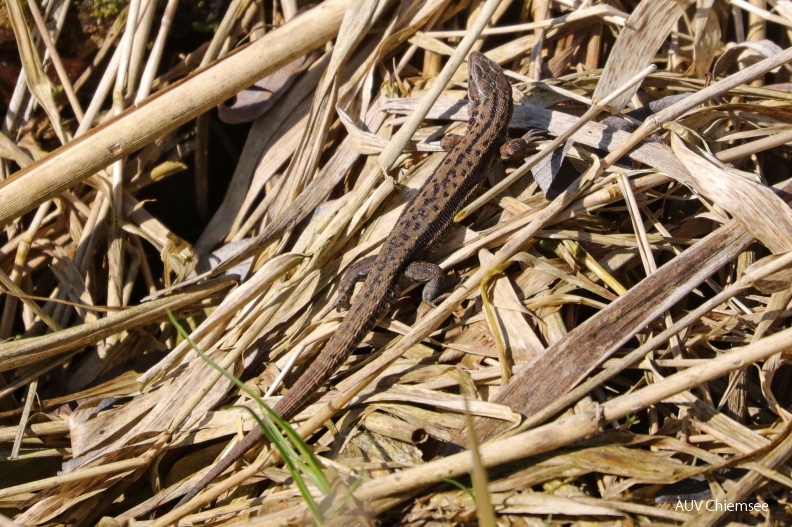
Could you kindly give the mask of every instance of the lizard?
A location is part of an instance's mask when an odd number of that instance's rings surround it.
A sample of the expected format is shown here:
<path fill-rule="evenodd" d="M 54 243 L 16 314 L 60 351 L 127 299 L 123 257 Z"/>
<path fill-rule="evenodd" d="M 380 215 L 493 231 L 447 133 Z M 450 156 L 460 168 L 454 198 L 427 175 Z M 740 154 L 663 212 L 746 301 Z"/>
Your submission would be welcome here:
<path fill-rule="evenodd" d="M 454 217 L 472 198 L 499 157 L 516 159 L 524 157 L 531 138 L 507 140 L 507 132 L 513 109 L 511 86 L 501 67 L 482 53 L 473 51 L 469 56 L 468 93 L 468 130 L 464 136 L 446 135 L 442 143 L 447 152 L 440 164 L 404 208 L 391 232 L 384 241 L 378 254 L 366 257 L 351 265 L 340 281 L 338 295 L 332 307 L 349 309 L 338 330 L 333 334 L 320 353 L 287 393 L 272 408 L 284 420 L 289 420 L 318 395 L 318 391 L 354 350 L 370 330 L 391 311 L 407 279 L 425 283 L 422 294 L 423 301 L 433 307 L 440 296 L 444 273 L 439 266 L 425 261 L 454 228 Z M 181 499 L 177 506 L 189 501 L 240 457 L 263 439 L 262 429 L 254 428 L 208 471 L 204 477 Z M 356 284 L 364 282 L 350 308 L 350 300 Z"/>

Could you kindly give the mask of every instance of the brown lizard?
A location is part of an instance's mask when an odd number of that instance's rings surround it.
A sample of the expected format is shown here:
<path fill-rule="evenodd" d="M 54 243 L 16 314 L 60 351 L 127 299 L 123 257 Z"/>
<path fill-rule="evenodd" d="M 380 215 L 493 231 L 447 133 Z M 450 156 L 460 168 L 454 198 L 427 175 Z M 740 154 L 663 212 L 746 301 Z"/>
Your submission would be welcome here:
<path fill-rule="evenodd" d="M 407 278 L 425 284 L 422 295 L 423 301 L 433 307 L 440 293 L 443 277 L 442 268 L 422 260 L 431 255 L 453 228 L 455 216 L 476 192 L 500 154 L 505 158 L 516 159 L 524 156 L 529 141 L 522 139 L 507 141 L 507 130 L 513 111 L 511 86 L 499 65 L 477 51 L 469 55 L 469 76 L 468 81 L 469 113 L 468 130 L 464 136 L 445 136 L 444 147 L 450 150 L 435 171 L 405 207 L 378 254 L 364 258 L 352 265 L 339 283 L 339 294 L 334 304 L 337 308 L 347 307 L 356 283 L 366 279 L 344 320 L 318 356 L 288 392 L 272 409 L 283 419 L 289 420 L 317 396 L 319 390 L 358 345 L 365 336 L 393 307 Z M 262 429 L 254 428 L 180 500 L 179 505 L 188 501 L 243 454 L 263 439 Z"/>

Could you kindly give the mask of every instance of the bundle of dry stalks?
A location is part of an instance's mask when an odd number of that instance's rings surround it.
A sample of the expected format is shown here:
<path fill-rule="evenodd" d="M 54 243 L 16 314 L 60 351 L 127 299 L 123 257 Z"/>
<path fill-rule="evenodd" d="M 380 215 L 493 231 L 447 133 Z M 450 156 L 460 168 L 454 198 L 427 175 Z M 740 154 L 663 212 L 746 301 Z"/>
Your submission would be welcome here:
<path fill-rule="evenodd" d="M 513 136 L 544 130 L 534 155 L 492 174 L 481 197 L 468 207 L 435 259 L 449 274 L 450 295 L 435 309 L 424 305 L 414 286 L 293 424 L 322 461 L 336 491 L 318 499 L 327 524 L 443 525 L 539 525 L 593 522 L 604 525 L 788 525 L 792 445 L 789 382 L 792 222 L 792 87 L 792 2 L 785 0 L 624 0 L 600 3 L 576 0 L 327 0 L 301 11 L 302 2 L 231 0 L 209 37 L 173 38 L 171 24 L 187 8 L 176 1 L 133 0 L 104 24 L 75 81 L 59 58 L 76 54 L 59 35 L 77 20 L 70 1 L 6 0 L 0 13 L 14 36 L 21 69 L 0 133 L 0 275 L 3 309 L 0 325 L 0 414 L 2 421 L 1 525 L 51 525 L 292 524 L 313 521 L 292 479 L 269 449 L 236 466 L 185 507 L 172 507 L 228 444 L 256 425 L 247 412 L 227 404 L 257 406 L 194 352 L 167 320 L 172 310 L 201 349 L 272 402 L 294 382 L 344 316 L 330 310 L 340 277 L 353 261 L 376 252 L 405 202 L 441 161 L 440 137 L 465 130 L 467 57 L 475 49 L 501 64 L 514 84 Z M 182 237 L 167 227 L 173 224 L 200 226 Z M 242 129 L 245 143 L 237 155 L 231 145 Z M 229 169 L 215 159 L 237 156 Z"/>

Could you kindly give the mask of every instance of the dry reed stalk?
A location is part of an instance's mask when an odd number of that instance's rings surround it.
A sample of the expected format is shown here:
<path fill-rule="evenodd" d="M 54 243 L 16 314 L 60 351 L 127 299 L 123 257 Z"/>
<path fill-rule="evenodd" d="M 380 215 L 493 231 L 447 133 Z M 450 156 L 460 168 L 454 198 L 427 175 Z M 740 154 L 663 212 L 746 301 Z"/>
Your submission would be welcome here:
<path fill-rule="evenodd" d="M 230 97 L 262 76 L 289 62 L 295 58 L 322 45 L 335 35 L 348 0 L 333 0 L 317 10 L 311 10 L 295 19 L 292 26 L 270 34 L 256 43 L 230 56 L 225 60 L 174 86 L 81 139 L 74 141 L 32 167 L 17 174 L 0 185 L 0 224 L 4 225 L 43 201 L 58 194 L 116 160 L 128 155 Z"/>
<path fill-rule="evenodd" d="M 719 377 L 742 365 L 765 359 L 792 347 L 792 328 L 766 338 L 763 342 L 734 351 L 695 367 L 690 368 L 634 393 L 614 398 L 594 411 L 580 413 L 511 437 L 491 442 L 480 447 L 480 454 L 484 463 L 489 467 L 507 463 L 554 449 L 585 438 L 595 433 L 604 424 L 657 403 L 681 391 Z M 417 487 L 434 484 L 442 478 L 452 478 L 468 473 L 472 468 L 473 462 L 469 453 L 461 452 L 410 470 L 368 483 L 357 493 L 357 498 L 366 501 L 405 492 Z"/>

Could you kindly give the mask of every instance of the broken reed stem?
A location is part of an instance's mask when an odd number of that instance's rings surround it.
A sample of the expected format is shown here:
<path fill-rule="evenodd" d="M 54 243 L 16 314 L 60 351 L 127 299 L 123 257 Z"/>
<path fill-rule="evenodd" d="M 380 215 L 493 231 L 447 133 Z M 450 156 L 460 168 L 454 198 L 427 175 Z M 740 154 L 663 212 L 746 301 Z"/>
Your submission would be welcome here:
<path fill-rule="evenodd" d="M 528 430 L 558 413 L 613 377 L 639 361 L 649 352 L 653 350 L 690 325 L 696 322 L 700 317 L 731 298 L 751 287 L 757 280 L 770 275 L 792 264 L 792 253 L 787 253 L 782 257 L 761 268 L 754 269 L 751 273 L 751 268 L 736 282 L 716 295 L 628 354 L 609 367 L 589 379 L 550 405 L 532 415 L 518 427 L 518 430 Z"/>
<path fill-rule="evenodd" d="M 792 327 L 765 338 L 758 342 L 721 355 L 706 362 L 670 376 L 656 383 L 631 393 L 617 397 L 603 404 L 596 410 L 583 412 L 508 438 L 489 442 L 480 447 L 480 456 L 486 467 L 492 467 L 520 460 L 571 444 L 598 432 L 602 426 L 645 409 L 689 388 L 716 379 L 744 366 L 766 359 L 775 354 L 792 348 Z M 365 503 L 386 496 L 394 496 L 418 488 L 437 483 L 443 478 L 453 478 L 467 474 L 474 466 L 469 452 L 462 452 L 365 483 L 355 494 L 355 498 Z"/>
<path fill-rule="evenodd" d="M 136 470 L 138 468 L 147 464 L 151 461 L 144 456 L 117 462 L 106 463 L 99 466 L 79 469 L 64 475 L 41 479 L 20 485 L 9 487 L 4 489 L 0 489 L 0 499 L 3 499 L 14 496 L 47 489 L 53 487 L 89 479 L 94 479 L 101 476 Z"/>
<path fill-rule="evenodd" d="M 775 55 L 767 58 L 732 75 L 712 84 L 698 92 L 680 100 L 650 117 L 623 143 L 606 157 L 602 167 L 603 171 L 611 166 L 644 139 L 648 137 L 664 123 L 676 118 L 684 113 L 709 100 L 789 62 L 792 61 L 792 46 Z"/>
<path fill-rule="evenodd" d="M 351 0 L 327 0 L 320 5 L 307 11 L 287 24 L 271 31 L 256 42 L 229 55 L 208 68 L 198 72 L 125 112 L 115 119 L 53 152 L 38 163 L 20 171 L 0 183 L 0 226 L 5 226 L 21 215 L 83 180 L 117 160 L 125 157 L 219 104 L 260 79 L 301 56 L 322 46 L 337 34 L 343 15 Z"/>
<path fill-rule="evenodd" d="M 73 112 L 78 122 L 82 121 L 84 115 L 80 104 L 77 98 L 67 72 L 62 62 L 58 53 L 57 48 L 50 37 L 48 29 L 35 0 L 28 0 L 28 6 L 37 28 L 42 41 L 50 54 L 51 60 Z"/>

